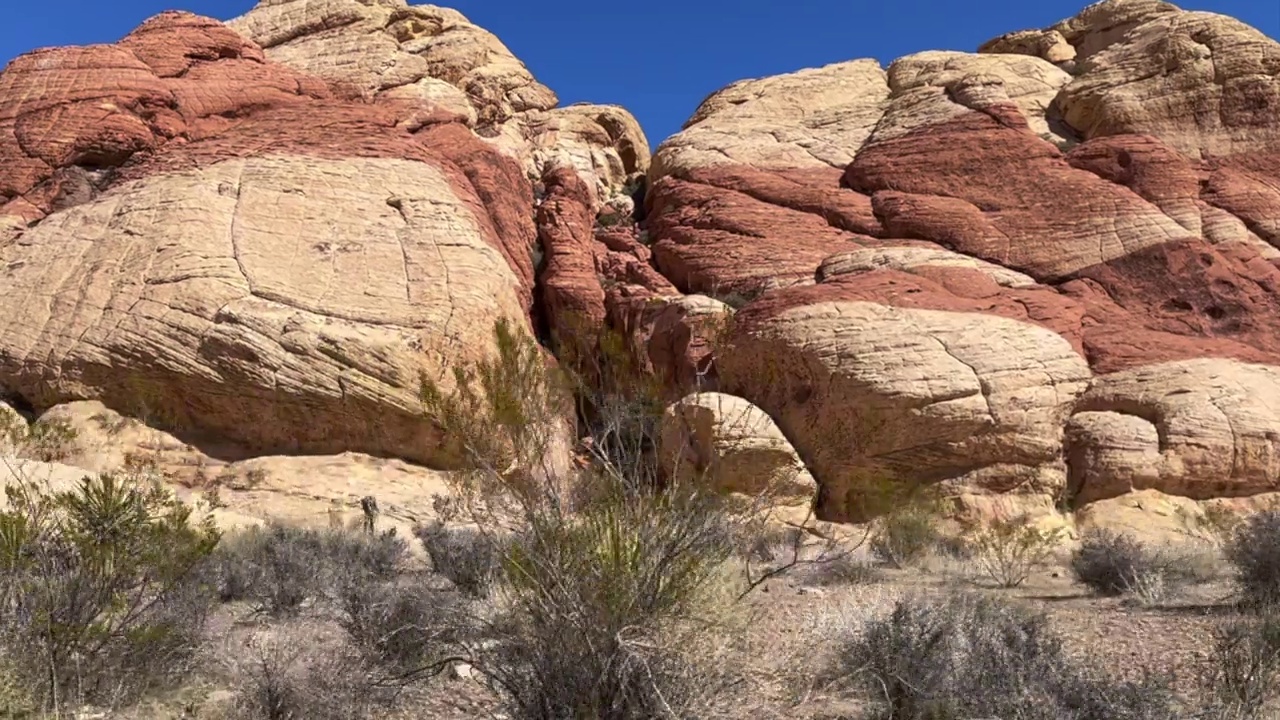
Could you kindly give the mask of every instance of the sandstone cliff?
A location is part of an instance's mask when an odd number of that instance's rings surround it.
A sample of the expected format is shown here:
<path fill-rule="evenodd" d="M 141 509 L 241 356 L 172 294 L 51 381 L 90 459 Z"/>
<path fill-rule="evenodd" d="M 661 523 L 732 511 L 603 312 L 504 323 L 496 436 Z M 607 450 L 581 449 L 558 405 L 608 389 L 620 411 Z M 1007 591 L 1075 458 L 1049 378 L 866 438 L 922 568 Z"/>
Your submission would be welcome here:
<path fill-rule="evenodd" d="M 944 483 L 973 508 L 996 496 L 1078 508 L 1149 490 L 1199 501 L 1280 492 L 1280 43 L 1232 19 L 1151 0 L 1105 0 L 1046 30 L 1020 30 L 985 43 L 976 53 L 920 52 L 888 65 L 864 59 L 733 84 L 711 95 L 653 154 L 635 119 L 619 106 L 557 106 L 557 100 L 496 37 L 452 10 L 391 0 L 267 0 L 227 24 L 183 13 L 160 14 L 114 45 L 36 51 L 11 62 L 0 78 L 0 393 L 39 411 L 89 400 L 237 456 L 359 453 L 438 466 L 440 437 L 419 415 L 417 379 L 488 351 L 492 320 L 506 316 L 557 345 L 591 353 L 604 327 L 624 332 L 640 364 L 665 381 L 674 400 L 694 390 L 715 391 L 672 408 L 697 419 L 705 463 L 736 486 L 751 463 L 799 460 L 825 519 L 859 519 L 861 492 L 871 483 Z M 751 431 L 711 429 L 725 406 L 749 408 Z"/>

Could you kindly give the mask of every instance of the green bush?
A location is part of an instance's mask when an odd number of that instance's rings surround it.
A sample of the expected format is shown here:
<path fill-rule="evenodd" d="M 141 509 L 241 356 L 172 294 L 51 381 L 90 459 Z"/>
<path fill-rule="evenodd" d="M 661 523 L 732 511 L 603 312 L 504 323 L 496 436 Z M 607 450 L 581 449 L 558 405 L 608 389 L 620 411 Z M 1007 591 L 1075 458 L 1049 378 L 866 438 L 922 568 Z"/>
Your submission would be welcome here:
<path fill-rule="evenodd" d="M 306 528 L 274 523 L 262 528 L 252 528 L 227 537 L 216 554 L 213 565 L 218 594 L 222 602 L 247 601 L 258 611 L 276 616 L 296 614 L 309 601 L 337 601 L 346 586 L 393 578 L 400 570 L 408 546 L 391 532 L 372 535 L 343 530 Z"/>
<path fill-rule="evenodd" d="M 749 513 L 689 482 L 666 481 L 657 470 L 657 433 L 664 405 L 655 384 L 631 373 L 625 342 L 602 338 L 598 354 L 563 355 L 553 368 L 536 344 L 501 321 L 495 328 L 497 357 L 455 370 L 452 390 L 424 379 L 423 400 L 431 417 L 464 453 L 463 471 L 453 475 L 452 494 L 471 525 L 510 539 L 497 563 L 505 601 L 502 611 L 474 632 L 494 642 L 464 649 L 468 659 L 497 693 L 508 716 L 521 720 L 588 717 L 606 720 L 700 716 L 726 695 L 725 667 L 695 649 L 720 627 L 734 584 L 725 578 L 730 560 L 744 545 L 743 527 L 763 527 Z M 493 545 L 479 536 L 455 535 L 438 528 L 421 536 L 438 569 L 472 591 L 489 581 Z M 581 428 L 584 464 L 566 466 L 554 460 L 565 449 L 558 433 L 576 423 Z"/>
<path fill-rule="evenodd" d="M 1280 603 L 1280 510 L 1271 509 L 1256 513 L 1236 526 L 1224 549 L 1227 559 L 1233 567 L 1245 602 L 1257 607 L 1273 607 Z"/>
<path fill-rule="evenodd" d="M 1121 682 L 1106 677 L 1068 659 L 1059 636 L 1052 632 L 1044 615 L 1028 613 L 1010 604 L 977 595 L 961 594 L 935 599 L 910 598 L 898 602 L 887 618 L 870 620 L 863 628 L 852 628 L 838 650 L 835 675 L 882 703 L 874 716 L 894 720 L 969 720 L 975 718 L 1016 718 L 1028 720 L 1167 720 L 1177 716 L 1175 700 L 1166 680 L 1153 677 L 1142 683 Z"/>
<path fill-rule="evenodd" d="M 163 489 L 152 468 L 133 462 L 123 472 L 84 477 L 73 490 L 55 492 L 25 481 L 7 487 L 9 507 L 0 513 L 0 640 L 5 658 L 22 658 L 15 671 L 34 699 L 47 704 L 126 698 L 185 675 L 201 642 L 212 595 L 202 583 L 202 567 L 220 539 L 209 514 L 197 518 L 193 510 Z"/>

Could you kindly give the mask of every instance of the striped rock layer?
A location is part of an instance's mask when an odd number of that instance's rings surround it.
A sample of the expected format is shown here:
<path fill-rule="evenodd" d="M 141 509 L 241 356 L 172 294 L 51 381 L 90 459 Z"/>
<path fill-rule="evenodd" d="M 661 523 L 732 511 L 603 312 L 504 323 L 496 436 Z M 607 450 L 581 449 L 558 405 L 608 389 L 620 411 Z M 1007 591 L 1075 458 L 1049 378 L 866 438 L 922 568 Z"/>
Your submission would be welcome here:
<path fill-rule="evenodd" d="M 85 400 L 244 454 L 359 452 L 436 465 L 442 438 L 420 415 L 418 380 L 490 351 L 493 319 L 507 316 L 563 350 L 593 353 L 606 328 L 622 332 L 643 368 L 664 379 L 674 399 L 702 390 L 672 410 L 714 425 L 731 407 L 751 418 L 751 430 L 701 428 L 696 459 L 743 487 L 755 458 L 799 458 L 825 520 L 858 520 L 869 491 L 930 482 L 967 497 L 1025 496 L 1082 506 L 1150 490 L 1197 500 L 1280 492 L 1280 43 L 1233 19 L 1152 0 L 1105 0 L 1046 30 L 1023 30 L 988 41 L 977 53 L 919 52 L 888 65 L 863 59 L 733 84 L 707 97 L 682 130 L 652 153 L 635 119 L 619 106 L 563 106 L 497 38 L 452 10 L 391 0 L 267 0 L 228 24 L 183 13 L 162 13 L 115 44 L 36 51 L 11 62 L 0 78 L 0 392 L 38 410 Z"/>

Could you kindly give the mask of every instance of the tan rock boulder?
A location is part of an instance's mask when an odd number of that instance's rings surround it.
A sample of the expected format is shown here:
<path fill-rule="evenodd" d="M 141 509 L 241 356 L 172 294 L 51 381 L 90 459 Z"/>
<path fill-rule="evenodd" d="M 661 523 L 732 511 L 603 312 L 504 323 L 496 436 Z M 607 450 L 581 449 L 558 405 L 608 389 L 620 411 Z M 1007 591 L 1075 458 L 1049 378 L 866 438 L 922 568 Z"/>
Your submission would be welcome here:
<path fill-rule="evenodd" d="M 538 178 L 557 164 L 568 164 L 579 171 L 597 202 L 602 202 L 647 168 L 650 147 L 631 113 L 620 107 L 582 104 L 558 109 L 556 93 L 535 80 L 525 65 L 492 33 L 476 25 L 456 10 L 430 5 L 409 5 L 403 0 L 266 0 L 227 24 L 263 47 L 267 58 L 304 73 L 339 83 L 342 87 L 396 107 L 401 124 L 411 131 L 441 119 L 465 122 L 507 154 L 520 161 L 530 177 Z"/>
<path fill-rule="evenodd" d="M 926 51 L 895 60 L 888 68 L 888 81 L 893 95 L 886 121 L 872 135 L 873 139 L 886 140 L 922 126 L 932 125 L 970 109 L 964 103 L 964 88 L 988 88 L 992 96 L 983 101 L 989 104 L 1005 102 L 1017 106 L 1032 132 L 1047 139 L 1062 140 L 1050 126 L 1047 117 L 1052 104 L 1062 87 L 1072 80 L 1070 75 L 1047 61 L 1034 57 L 1014 55 L 989 55 L 947 51 Z"/>
<path fill-rule="evenodd" d="M 1280 130 L 1275 126 L 1274 115 L 1280 103 L 1280 42 L 1232 18 L 1211 13 L 1185 12 L 1165 15 L 1139 25 L 1115 43 L 1082 61 L 1081 74 L 1066 88 L 1060 101 L 1065 121 L 1088 138 L 1132 132 L 1153 135 L 1191 157 L 1226 156 L 1266 149 L 1280 142 Z"/>
<path fill-rule="evenodd" d="M 733 83 L 708 97 L 686 123 L 683 131 L 665 141 L 655 155 L 649 174 L 650 183 L 668 175 L 683 176 L 693 169 L 724 165 L 747 165 L 762 169 L 827 168 L 845 166 L 878 123 L 890 91 L 884 70 L 873 60 L 858 60 L 776 76 Z"/>
<path fill-rule="evenodd" d="M 699 478 L 718 491 L 755 496 L 765 496 L 787 505 L 807 505 L 815 499 L 817 486 L 787 439 L 764 411 L 741 398 L 714 392 L 692 394 L 667 408 L 662 421 L 660 442 L 664 471 L 673 477 Z"/>
<path fill-rule="evenodd" d="M 1091 375 L 1085 362 L 1059 334 L 1035 325 L 985 314 L 891 307 L 872 302 L 836 301 L 784 304 L 787 290 L 757 301 L 737 314 L 731 348 L 718 358 L 722 389 L 743 396 L 769 413 L 792 441 L 821 485 L 819 512 L 823 519 L 860 519 L 866 492 L 879 492 L 884 486 L 948 481 L 959 487 L 1056 495 L 1067 481 L 1061 459 L 1063 422 Z"/>
<path fill-rule="evenodd" d="M 96 200 L 51 216 L 24 235 L 22 244 L 0 251 L 0 276 L 8 290 L 0 299 L 0 376 L 7 387 L 41 408 L 73 399 L 96 398 L 120 409 L 147 410 L 170 425 L 237 441 L 260 451 L 338 452 L 351 449 L 429 460 L 436 451 L 430 428 L 419 415 L 417 385 L 420 372 L 443 378 L 451 365 L 485 352 L 496 317 L 523 322 L 522 285 L 499 251 L 486 240 L 488 220 L 445 165 L 386 158 L 325 159 L 283 154 L 223 160 L 198 170 L 160 174 L 120 185 Z"/>
<path fill-rule="evenodd" d="M 1150 365 L 1097 378 L 1078 403 L 1067 427 L 1067 456 L 1071 477 L 1070 495 L 1078 506 L 1146 489 L 1199 500 L 1252 495 L 1280 491 L 1280 414 L 1280 367 L 1208 358 Z"/>

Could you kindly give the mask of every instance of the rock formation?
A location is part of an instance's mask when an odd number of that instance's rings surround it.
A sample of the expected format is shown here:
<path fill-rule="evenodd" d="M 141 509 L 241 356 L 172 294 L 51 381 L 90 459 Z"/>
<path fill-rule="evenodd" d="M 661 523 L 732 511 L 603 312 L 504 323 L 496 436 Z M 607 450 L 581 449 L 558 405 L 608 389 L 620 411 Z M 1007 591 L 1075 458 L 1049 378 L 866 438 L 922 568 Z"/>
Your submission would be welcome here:
<path fill-rule="evenodd" d="M 1132 493 L 1161 493 L 1196 501 L 1280 492 L 1280 43 L 1232 19 L 1151 0 L 1104 0 L 1045 30 L 1019 30 L 987 42 L 975 53 L 924 51 L 888 65 L 861 59 L 733 84 L 711 95 L 653 155 L 635 119 L 619 106 L 557 105 L 557 100 L 497 38 L 453 10 L 392 0 L 268 0 L 226 24 L 184 13 L 162 13 L 113 45 L 41 50 L 16 59 L 0 75 L 0 393 L 38 412 L 82 401 L 150 423 L 230 461 L 278 454 L 365 454 L 439 467 L 441 437 L 421 416 L 417 388 L 423 373 L 449 383 L 447 368 L 490 351 L 492 320 L 509 317 L 559 353 L 596 354 L 609 332 L 667 389 L 673 417 L 692 418 L 694 461 L 727 474 L 721 485 L 747 488 L 742 469 L 761 458 L 799 457 L 824 520 L 860 520 L 863 492 L 881 485 L 939 484 L 966 498 L 1025 497 L 1045 507 L 1113 503 Z M 722 418 L 729 405 L 753 417 L 745 436 Z"/>
<path fill-rule="evenodd" d="M 960 494 L 1021 493 L 1082 504 L 1146 488 L 1197 499 L 1280 491 L 1276 423 L 1278 290 L 1276 217 L 1280 217 L 1280 44 L 1233 19 L 1144 0 L 1107 0 L 1045 31 L 1020 31 L 985 44 L 979 53 L 923 52 L 883 67 L 865 59 L 734 84 L 707 98 L 682 131 L 657 149 L 650 171 L 648 224 L 656 267 L 682 291 L 746 297 L 729 346 L 715 358 L 721 388 L 760 406 L 778 422 L 822 487 L 820 513 L 838 520 L 858 517 L 860 493 L 879 483 L 947 483 Z"/>

